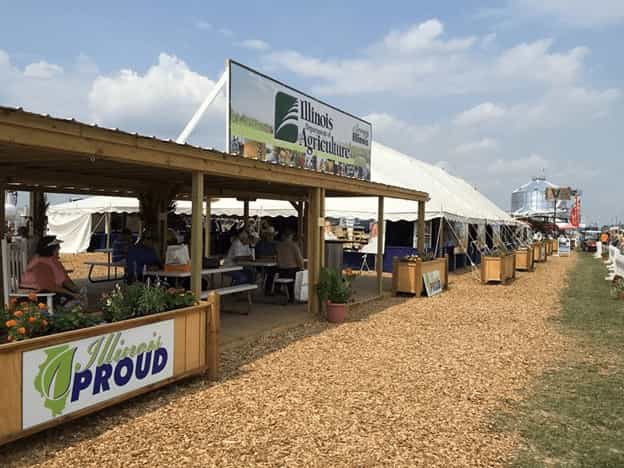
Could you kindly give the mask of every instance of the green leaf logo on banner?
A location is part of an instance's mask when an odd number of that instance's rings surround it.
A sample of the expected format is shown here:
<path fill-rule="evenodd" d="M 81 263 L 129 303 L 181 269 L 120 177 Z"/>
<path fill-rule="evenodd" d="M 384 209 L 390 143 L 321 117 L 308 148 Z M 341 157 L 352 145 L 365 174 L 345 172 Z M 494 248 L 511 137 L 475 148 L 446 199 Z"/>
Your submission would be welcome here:
<path fill-rule="evenodd" d="M 274 138 L 292 143 L 297 143 L 298 135 L 299 101 L 297 97 L 294 97 L 282 92 L 277 92 L 275 99 L 275 109 Z"/>
<path fill-rule="evenodd" d="M 39 367 L 39 372 L 35 378 L 34 383 L 35 388 L 45 400 L 44 406 L 51 410 L 53 416 L 59 416 L 65 408 L 70 389 L 74 356 L 76 348 L 70 348 L 68 344 L 46 350 L 46 359 Z"/>

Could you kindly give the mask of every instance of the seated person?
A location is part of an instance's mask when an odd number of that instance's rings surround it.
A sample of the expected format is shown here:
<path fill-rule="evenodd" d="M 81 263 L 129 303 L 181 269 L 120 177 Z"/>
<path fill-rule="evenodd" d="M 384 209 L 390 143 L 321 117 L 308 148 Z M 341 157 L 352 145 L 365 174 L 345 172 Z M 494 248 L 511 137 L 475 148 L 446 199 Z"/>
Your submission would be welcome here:
<path fill-rule="evenodd" d="M 224 266 L 235 266 L 238 261 L 249 260 L 253 260 L 251 250 L 249 246 L 249 236 L 244 229 L 233 236 L 230 248 L 224 260 Z M 248 269 L 245 269 L 228 273 L 232 280 L 232 285 L 249 283 L 253 282 L 254 272 Z"/>
<path fill-rule="evenodd" d="M 113 263 L 124 262 L 126 259 L 129 248 L 132 246 L 133 242 L 132 233 L 128 228 L 124 228 L 122 231 L 120 236 L 113 242 L 111 260 Z"/>
<path fill-rule="evenodd" d="M 70 300 L 80 298 L 80 289 L 69 277 L 59 258 L 61 241 L 52 235 L 48 235 L 41 238 L 37 246 L 35 257 L 29 262 L 20 280 L 20 287 L 39 292 L 51 292 L 56 293 L 55 302 L 62 304 Z"/>
<path fill-rule="evenodd" d="M 288 278 L 295 279 L 297 272 L 304 269 L 304 260 L 298 245 L 293 239 L 294 235 L 292 231 L 288 230 L 283 234 L 283 240 L 277 245 L 277 271 L 280 278 Z M 287 284 L 290 302 L 294 302 L 294 282 Z"/>
<path fill-rule="evenodd" d="M 145 232 L 135 245 L 131 246 L 128 250 L 125 267 L 126 275 L 126 280 L 130 283 L 136 281 L 143 281 L 144 277 L 143 273 L 145 269 L 157 269 L 162 267 L 162 263 L 156 251 L 155 246 L 157 244 L 156 239 L 152 238 L 151 233 Z"/>
<path fill-rule="evenodd" d="M 261 233 L 261 239 L 255 246 L 255 255 L 256 259 L 274 260 L 277 254 L 277 244 L 274 239 L 277 232 L 272 226 L 266 226 Z M 276 268 L 266 268 L 265 271 L 266 276 L 265 285 L 265 295 L 271 295 L 272 293 L 274 277 L 276 272 Z"/>

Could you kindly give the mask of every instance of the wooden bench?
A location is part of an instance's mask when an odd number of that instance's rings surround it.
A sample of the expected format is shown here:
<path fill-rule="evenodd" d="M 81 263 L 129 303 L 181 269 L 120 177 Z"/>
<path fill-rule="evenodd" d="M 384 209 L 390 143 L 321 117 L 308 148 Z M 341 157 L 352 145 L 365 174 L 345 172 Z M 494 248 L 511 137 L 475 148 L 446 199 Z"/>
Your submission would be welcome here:
<path fill-rule="evenodd" d="M 211 292 L 215 292 L 217 295 L 222 296 L 238 294 L 247 293 L 248 306 L 247 311 L 241 315 L 247 315 L 251 312 L 252 298 L 252 292 L 258 288 L 258 284 L 245 284 L 241 284 L 225 287 L 220 288 L 212 291 L 203 291 L 201 295 L 201 299 L 206 299 Z"/>

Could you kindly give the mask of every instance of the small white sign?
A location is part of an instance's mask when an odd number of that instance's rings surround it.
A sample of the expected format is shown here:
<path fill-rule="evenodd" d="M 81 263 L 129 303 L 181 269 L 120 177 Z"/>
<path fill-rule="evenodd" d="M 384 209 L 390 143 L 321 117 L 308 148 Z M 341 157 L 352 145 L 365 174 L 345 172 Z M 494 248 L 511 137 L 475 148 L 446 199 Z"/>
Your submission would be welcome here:
<path fill-rule="evenodd" d="M 422 275 L 426 290 L 428 296 L 433 296 L 442 292 L 442 285 L 439 270 L 428 272 L 423 272 Z"/>
<path fill-rule="evenodd" d="M 101 335 L 23 353 L 22 358 L 22 428 L 26 429 L 105 401 L 166 379 L 173 376 L 174 336 L 174 320 L 168 320 L 125 330 Z"/>

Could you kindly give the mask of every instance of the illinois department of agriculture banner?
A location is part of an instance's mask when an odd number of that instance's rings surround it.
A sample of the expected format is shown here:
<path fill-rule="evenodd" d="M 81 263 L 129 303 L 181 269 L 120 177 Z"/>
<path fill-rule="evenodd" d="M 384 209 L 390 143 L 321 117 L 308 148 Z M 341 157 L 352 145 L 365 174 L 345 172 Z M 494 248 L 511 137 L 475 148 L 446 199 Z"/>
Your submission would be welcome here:
<path fill-rule="evenodd" d="M 238 63 L 229 61 L 229 118 L 230 152 L 238 155 L 271 163 L 303 168 L 348 177 L 370 180 L 372 128 L 370 123 L 321 102 Z"/>

